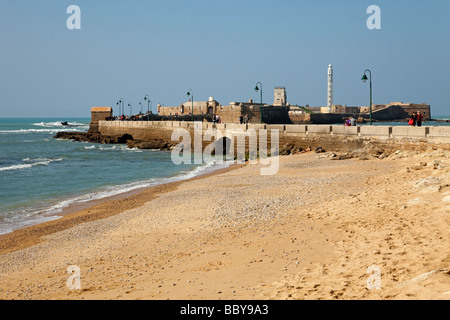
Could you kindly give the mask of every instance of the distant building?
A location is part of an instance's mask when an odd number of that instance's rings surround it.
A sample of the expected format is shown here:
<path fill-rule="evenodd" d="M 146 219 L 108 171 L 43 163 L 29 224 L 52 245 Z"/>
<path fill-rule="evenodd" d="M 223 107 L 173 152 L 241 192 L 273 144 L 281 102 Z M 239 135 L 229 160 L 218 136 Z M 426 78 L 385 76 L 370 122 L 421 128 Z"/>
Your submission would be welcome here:
<path fill-rule="evenodd" d="M 285 87 L 276 87 L 274 90 L 274 106 L 283 106 L 287 105 L 287 95 Z"/>
<path fill-rule="evenodd" d="M 331 108 L 325 107 L 305 107 L 310 113 L 308 114 L 290 113 L 290 118 L 293 123 L 305 123 L 328 124 L 342 122 L 344 118 L 352 116 L 363 121 L 368 121 L 370 118 L 370 106 L 358 106 L 332 105 Z M 420 112 L 424 117 L 424 121 L 428 121 L 431 120 L 431 106 L 425 103 L 419 104 L 413 103 L 394 102 L 387 104 L 378 104 L 372 106 L 372 119 L 375 121 L 403 121 L 408 120 L 412 113 L 420 111 Z"/>
<path fill-rule="evenodd" d="M 188 115 L 193 114 L 200 115 L 204 115 L 208 114 L 211 115 L 215 114 L 217 109 L 221 105 L 211 96 L 208 101 L 195 101 L 193 102 L 190 100 L 181 104 L 177 107 L 164 106 L 158 105 L 158 111 L 159 115 L 167 116 L 168 115 Z"/>
<path fill-rule="evenodd" d="M 289 105 L 287 102 L 286 88 L 282 87 L 276 87 L 274 93 L 275 100 L 273 105 L 256 103 L 251 99 L 247 102 L 230 102 L 228 106 L 222 105 L 211 97 L 208 101 L 191 101 L 185 102 L 176 107 L 169 107 L 158 105 L 158 112 L 160 116 L 182 116 L 194 114 L 195 115 L 202 115 L 205 121 L 211 121 L 213 115 L 218 115 L 223 123 L 239 123 L 239 118 L 247 116 L 250 123 L 289 123 Z"/>
<path fill-rule="evenodd" d="M 433 119 L 431 117 L 431 106 L 425 103 L 418 104 L 414 103 L 393 102 L 385 106 L 386 108 L 391 107 L 397 106 L 403 109 L 408 116 L 409 116 L 414 112 L 418 112 L 419 110 L 423 116 L 424 114 L 424 119 L 425 121 Z"/>

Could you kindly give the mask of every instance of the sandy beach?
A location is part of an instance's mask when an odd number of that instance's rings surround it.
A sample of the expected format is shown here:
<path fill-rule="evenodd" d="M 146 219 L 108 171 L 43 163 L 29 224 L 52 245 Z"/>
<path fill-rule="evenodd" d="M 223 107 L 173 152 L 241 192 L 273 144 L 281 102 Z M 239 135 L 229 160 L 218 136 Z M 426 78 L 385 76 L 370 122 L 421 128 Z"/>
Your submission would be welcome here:
<path fill-rule="evenodd" d="M 302 299 L 418 299 L 449 300 L 450 293 L 450 151 L 430 150 L 425 153 L 399 152 L 385 159 L 358 159 L 338 160 L 322 157 L 313 152 L 280 157 L 279 173 L 273 176 L 260 176 L 260 165 L 242 165 L 194 179 L 151 188 L 117 199 L 110 199 L 66 215 L 61 219 L 0 236 L 0 298 L 8 300 L 113 299 L 183 300 Z M 77 266 L 80 271 L 80 289 L 70 289 L 67 283 L 69 266 Z"/>

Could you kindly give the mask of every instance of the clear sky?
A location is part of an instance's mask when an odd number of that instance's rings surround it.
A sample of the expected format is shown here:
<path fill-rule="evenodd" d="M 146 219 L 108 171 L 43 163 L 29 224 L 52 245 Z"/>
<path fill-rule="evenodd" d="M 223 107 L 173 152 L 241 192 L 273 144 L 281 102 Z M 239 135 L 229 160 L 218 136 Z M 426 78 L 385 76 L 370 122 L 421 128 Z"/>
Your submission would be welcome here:
<path fill-rule="evenodd" d="M 334 104 L 369 105 L 369 84 L 360 81 L 364 70 L 368 68 L 372 71 L 374 104 L 382 104 L 396 101 L 420 103 L 425 102 L 432 106 L 432 115 L 450 114 L 449 94 L 450 88 L 450 0 L 370 0 L 311 1 L 291 0 L 232 0 L 220 1 L 206 0 L 160 1 L 138 0 L 125 1 L 111 0 L 0 0 L 0 117 L 89 117 L 91 106 L 116 106 L 117 99 L 124 98 L 126 105 L 131 102 L 135 113 L 141 100 L 145 106 L 144 95 L 149 94 L 155 108 L 158 103 L 174 107 L 187 100 L 186 91 L 193 89 L 195 100 L 207 100 L 211 95 L 224 106 L 233 101 L 259 100 L 259 95 L 253 89 L 258 81 L 263 83 L 264 103 L 273 103 L 273 87 L 285 85 L 290 104 L 326 106 L 328 63 L 334 66 Z M 81 30 L 69 30 L 65 24 L 71 14 L 65 13 L 69 5 L 78 5 L 81 10 Z M 381 10 L 381 30 L 370 30 L 365 23 L 371 15 L 365 12 L 370 5 L 378 5 Z"/>

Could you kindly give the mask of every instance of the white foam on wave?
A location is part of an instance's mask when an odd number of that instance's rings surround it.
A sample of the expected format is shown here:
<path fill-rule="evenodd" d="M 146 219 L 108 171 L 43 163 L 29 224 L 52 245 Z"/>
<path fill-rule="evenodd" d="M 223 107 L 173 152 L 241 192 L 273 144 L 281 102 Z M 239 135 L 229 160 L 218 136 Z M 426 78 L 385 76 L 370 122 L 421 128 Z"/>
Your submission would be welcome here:
<path fill-rule="evenodd" d="M 20 164 L 18 165 L 14 165 L 7 167 L 0 167 L 0 172 L 5 171 L 10 171 L 24 169 L 30 168 L 33 166 L 30 164 Z"/>
<path fill-rule="evenodd" d="M 20 134 L 39 133 L 44 133 L 55 134 L 61 130 L 56 128 L 54 129 L 26 129 L 6 130 L 0 130 L 0 134 Z M 78 129 L 66 129 L 63 131 L 72 132 L 79 131 L 80 128 L 76 128 Z"/>
<path fill-rule="evenodd" d="M 109 147 L 105 147 L 101 146 L 97 149 L 99 150 L 104 151 L 116 150 L 117 149 L 116 146 Z"/>
<path fill-rule="evenodd" d="M 0 235 L 2 235 L 14 232 L 16 230 L 35 225 L 43 223 L 61 218 L 62 217 L 56 216 L 34 216 L 36 217 L 30 216 L 22 216 L 18 215 L 11 218 L 5 218 L 0 221 Z"/>
<path fill-rule="evenodd" d="M 112 150 L 122 151 L 135 152 L 140 153 L 144 152 L 144 150 L 137 148 L 130 148 L 125 145 L 115 145 L 113 146 L 104 147 L 106 146 L 100 146 L 99 145 L 98 150 L 103 151 L 114 151 Z M 89 149 L 92 147 L 85 147 L 85 149 Z"/>
<path fill-rule="evenodd" d="M 63 161 L 63 158 L 40 158 L 42 157 L 34 159 L 28 158 L 21 159 L 23 160 L 21 161 L 28 162 L 46 163 L 48 164 L 52 162 L 58 162 Z"/>
<path fill-rule="evenodd" d="M 48 127 L 69 127 L 74 126 L 78 127 L 85 126 L 89 126 L 87 125 L 82 123 L 74 122 L 68 122 L 67 125 L 63 125 L 63 123 L 62 121 L 58 121 L 56 122 L 44 122 L 34 123 L 33 125 L 37 126 Z"/>
<path fill-rule="evenodd" d="M 6 167 L 0 167 L 0 172 L 5 171 L 11 171 L 31 168 L 35 166 L 42 166 L 42 165 L 46 166 L 53 162 L 59 162 L 64 160 L 62 158 L 52 159 L 42 158 L 34 159 L 26 158 L 21 161 L 26 162 L 21 164 L 13 165 Z"/>
<path fill-rule="evenodd" d="M 209 162 L 197 167 L 193 170 L 182 173 L 181 176 L 185 179 L 189 179 L 197 176 L 203 174 L 217 170 L 221 168 L 225 168 L 229 166 L 229 164 L 225 163 L 220 163 L 220 165 L 217 161 L 213 160 L 213 161 Z"/>

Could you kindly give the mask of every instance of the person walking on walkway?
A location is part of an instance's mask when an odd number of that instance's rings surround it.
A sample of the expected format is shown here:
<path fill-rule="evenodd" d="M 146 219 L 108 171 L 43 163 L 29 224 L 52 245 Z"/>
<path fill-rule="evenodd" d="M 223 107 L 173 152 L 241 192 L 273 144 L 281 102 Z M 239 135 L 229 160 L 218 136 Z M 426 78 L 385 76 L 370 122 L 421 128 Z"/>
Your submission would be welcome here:
<path fill-rule="evenodd" d="M 419 110 L 417 113 L 417 118 L 416 122 L 418 127 L 421 127 L 422 126 L 423 116 L 420 112 Z"/>
<path fill-rule="evenodd" d="M 414 113 L 412 114 L 408 124 L 412 126 L 415 126 L 416 124 L 417 117 L 416 112 L 412 112 Z"/>

